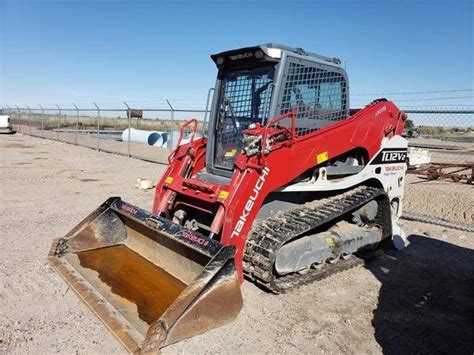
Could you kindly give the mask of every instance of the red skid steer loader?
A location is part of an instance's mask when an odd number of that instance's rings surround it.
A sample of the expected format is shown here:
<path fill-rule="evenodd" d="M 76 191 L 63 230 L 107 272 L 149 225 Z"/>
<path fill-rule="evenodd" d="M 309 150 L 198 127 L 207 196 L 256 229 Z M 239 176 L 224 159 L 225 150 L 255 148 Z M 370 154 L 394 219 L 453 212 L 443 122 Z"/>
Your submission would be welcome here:
<path fill-rule="evenodd" d="M 156 352 L 162 347 L 222 325 L 234 319 L 242 307 L 240 286 L 245 278 L 274 293 L 279 293 L 361 263 L 360 255 L 389 243 L 400 249 L 406 245 L 406 239 L 398 223 L 402 208 L 408 142 L 401 136 L 407 116 L 390 101 L 379 99 L 358 110 L 349 110 L 349 86 L 347 76 L 339 60 L 280 45 L 268 44 L 223 52 L 210 56 L 217 66 L 218 74 L 208 123 L 202 137 L 197 138 L 198 121 L 193 118 L 184 124 L 180 134 L 191 131 L 187 144 L 179 144 L 169 157 L 169 166 L 157 185 L 151 213 L 123 201 L 118 196 L 110 198 L 65 236 L 54 241 L 49 256 L 49 262 L 116 336 L 130 352 Z"/>

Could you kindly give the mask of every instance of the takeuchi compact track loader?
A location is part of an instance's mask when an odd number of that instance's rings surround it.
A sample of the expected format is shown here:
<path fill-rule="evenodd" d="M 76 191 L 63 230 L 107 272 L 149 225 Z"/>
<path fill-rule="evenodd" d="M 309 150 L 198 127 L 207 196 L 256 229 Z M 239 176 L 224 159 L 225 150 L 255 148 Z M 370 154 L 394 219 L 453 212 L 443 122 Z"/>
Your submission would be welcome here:
<path fill-rule="evenodd" d="M 169 165 L 156 187 L 152 213 L 112 196 L 64 237 L 54 241 L 49 256 L 50 263 L 117 337 L 130 352 L 157 352 L 159 348 L 222 325 L 234 319 L 242 307 L 241 284 L 245 278 L 274 293 L 279 293 L 360 264 L 363 255 L 389 244 L 401 250 L 406 244 L 406 239 L 398 223 L 402 210 L 407 151 L 407 141 L 401 137 L 407 115 L 390 101 L 379 99 L 358 110 L 349 110 L 349 85 L 347 76 L 339 60 L 280 45 L 269 44 L 223 52 L 211 56 L 217 67 L 218 73 L 208 124 L 204 124 L 204 136 L 197 138 L 196 131 L 202 128 L 196 119 L 188 120 L 181 129 L 181 135 L 191 132 L 187 144 L 179 144 L 169 157 Z"/>

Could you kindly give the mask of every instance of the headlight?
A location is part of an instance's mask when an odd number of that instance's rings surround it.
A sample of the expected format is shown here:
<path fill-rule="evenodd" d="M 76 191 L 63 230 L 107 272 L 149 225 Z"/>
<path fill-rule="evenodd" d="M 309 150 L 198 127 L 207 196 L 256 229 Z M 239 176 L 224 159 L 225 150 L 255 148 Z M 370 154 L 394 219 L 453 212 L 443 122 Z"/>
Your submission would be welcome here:
<path fill-rule="evenodd" d="M 254 54 L 255 58 L 259 60 L 264 58 L 264 52 L 261 50 L 256 50 Z"/>

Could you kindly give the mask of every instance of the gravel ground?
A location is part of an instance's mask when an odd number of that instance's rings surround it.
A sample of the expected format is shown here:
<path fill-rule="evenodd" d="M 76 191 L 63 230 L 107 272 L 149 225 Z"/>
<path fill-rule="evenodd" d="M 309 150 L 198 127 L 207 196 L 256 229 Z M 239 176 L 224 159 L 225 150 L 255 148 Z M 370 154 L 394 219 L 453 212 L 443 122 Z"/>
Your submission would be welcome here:
<path fill-rule="evenodd" d="M 419 223 L 403 222 L 411 244 L 404 252 L 391 252 L 363 267 L 346 271 L 329 278 L 277 296 L 266 293 L 248 282 L 243 285 L 244 307 L 237 320 L 226 326 L 163 349 L 163 353 L 295 353 L 451 353 L 472 354 L 474 350 L 474 235 Z M 63 235 L 109 196 L 122 196 L 125 200 L 150 210 L 154 191 L 141 191 L 134 188 L 135 179 L 145 177 L 158 178 L 165 166 L 98 152 L 89 149 L 16 134 L 11 136 L 0 136 L 1 167 L 0 310 L 0 353 L 125 353 L 124 349 L 47 264 L 46 259 L 52 240 Z M 406 205 L 412 208 L 420 201 L 427 206 L 434 203 L 446 206 L 466 206 L 472 222 L 472 188 L 454 195 L 440 186 L 435 194 L 439 200 L 424 195 L 433 189 L 409 180 Z"/>
<path fill-rule="evenodd" d="M 405 191 L 406 195 L 404 208 L 410 211 L 434 216 L 465 224 L 474 224 L 474 186 L 463 183 L 454 183 L 448 180 L 440 181 L 427 181 L 425 177 L 408 174 Z"/>
<path fill-rule="evenodd" d="M 426 177 L 421 175 L 408 174 L 407 178 L 406 191 L 405 208 L 411 211 L 431 215 L 461 223 L 470 224 L 474 223 L 474 193 L 473 186 L 466 183 L 455 183 L 450 180 L 428 181 Z M 413 142 L 420 143 L 424 142 L 441 146 L 457 146 L 460 150 L 452 151 L 437 149 L 430 149 L 431 161 L 438 163 L 452 163 L 457 164 L 474 163 L 474 143 L 446 141 L 437 139 L 419 139 L 409 139 L 409 145 Z M 473 173 L 466 169 L 463 174 Z M 458 169 L 454 168 L 446 171 L 454 171 Z"/>

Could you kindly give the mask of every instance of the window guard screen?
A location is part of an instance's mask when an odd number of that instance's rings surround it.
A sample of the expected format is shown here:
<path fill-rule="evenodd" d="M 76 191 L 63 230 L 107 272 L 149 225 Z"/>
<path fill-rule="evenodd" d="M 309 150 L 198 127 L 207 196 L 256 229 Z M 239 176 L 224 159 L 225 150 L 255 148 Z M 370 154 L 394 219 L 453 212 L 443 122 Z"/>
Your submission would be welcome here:
<path fill-rule="evenodd" d="M 347 114 L 346 99 L 346 81 L 344 76 L 340 73 L 313 66 L 293 62 L 289 62 L 286 73 L 286 77 L 283 81 L 283 87 L 281 100 L 280 115 L 294 110 L 296 118 L 296 127 L 298 135 L 304 135 L 340 120 L 345 119 Z"/>

